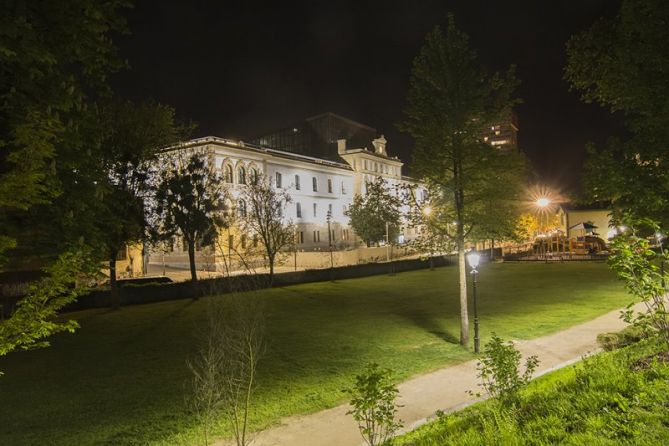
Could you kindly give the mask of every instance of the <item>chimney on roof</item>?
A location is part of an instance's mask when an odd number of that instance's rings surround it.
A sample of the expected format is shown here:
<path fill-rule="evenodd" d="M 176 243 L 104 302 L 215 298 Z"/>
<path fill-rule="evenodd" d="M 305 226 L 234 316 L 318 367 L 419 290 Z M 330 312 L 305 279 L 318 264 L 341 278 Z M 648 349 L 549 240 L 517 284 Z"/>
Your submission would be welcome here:
<path fill-rule="evenodd" d="M 337 142 L 338 153 L 339 155 L 347 153 L 346 152 L 346 139 L 338 139 Z"/>
<path fill-rule="evenodd" d="M 387 156 L 386 149 L 387 140 L 385 139 L 384 135 L 381 135 L 380 138 L 374 139 L 372 143 L 375 149 L 375 153 L 380 155 Z"/>

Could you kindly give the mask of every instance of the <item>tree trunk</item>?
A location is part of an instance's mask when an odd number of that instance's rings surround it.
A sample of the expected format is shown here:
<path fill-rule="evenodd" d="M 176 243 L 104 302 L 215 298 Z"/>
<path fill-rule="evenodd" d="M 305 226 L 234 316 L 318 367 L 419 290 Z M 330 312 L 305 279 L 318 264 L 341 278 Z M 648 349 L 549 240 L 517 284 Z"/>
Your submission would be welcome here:
<path fill-rule="evenodd" d="M 490 253 L 490 261 L 492 262 L 494 259 L 494 238 L 491 238 Z"/>
<path fill-rule="evenodd" d="M 197 277 L 195 263 L 195 245 L 194 241 L 188 241 L 188 251 L 190 268 L 192 289 L 193 296 L 192 299 L 197 301 L 199 297 L 198 293 L 200 291 L 198 290 Z"/>
<path fill-rule="evenodd" d="M 113 249 L 110 251 L 109 264 L 109 270 L 110 292 L 110 300 L 111 308 L 115 310 L 120 308 L 120 295 L 118 287 L 116 271 L 116 260 L 118 253 L 118 249 Z"/>
<path fill-rule="evenodd" d="M 458 237 L 457 243 L 458 247 L 458 259 L 460 294 L 460 316 L 461 320 L 460 335 L 460 344 L 467 347 L 469 340 L 469 331 L 468 308 L 467 283 L 467 277 L 465 257 L 464 241 L 464 237 Z"/>
<path fill-rule="evenodd" d="M 274 272 L 274 264 L 275 260 L 274 256 L 268 256 L 269 270 L 269 287 L 271 288 L 273 284 Z"/>

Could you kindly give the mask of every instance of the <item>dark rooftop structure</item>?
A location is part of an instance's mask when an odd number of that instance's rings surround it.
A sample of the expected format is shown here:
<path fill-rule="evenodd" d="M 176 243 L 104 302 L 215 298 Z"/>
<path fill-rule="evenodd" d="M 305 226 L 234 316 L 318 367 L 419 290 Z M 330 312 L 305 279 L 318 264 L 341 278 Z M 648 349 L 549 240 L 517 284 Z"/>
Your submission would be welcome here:
<path fill-rule="evenodd" d="M 348 148 L 363 148 L 369 145 L 377 136 L 376 129 L 333 113 L 328 112 L 308 118 L 304 121 L 280 130 L 254 138 L 251 142 L 258 145 L 293 153 L 336 161 L 340 161 L 337 146 L 337 139 L 346 139 Z"/>

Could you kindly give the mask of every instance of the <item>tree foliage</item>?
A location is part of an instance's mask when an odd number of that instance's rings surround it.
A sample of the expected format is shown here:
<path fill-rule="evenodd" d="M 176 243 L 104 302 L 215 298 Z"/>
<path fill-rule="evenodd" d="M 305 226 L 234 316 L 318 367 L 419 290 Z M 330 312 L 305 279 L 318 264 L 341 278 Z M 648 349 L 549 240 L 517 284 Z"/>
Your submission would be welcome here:
<path fill-rule="evenodd" d="M 162 178 L 156 186 L 154 201 L 156 219 L 153 238 L 160 240 L 171 239 L 178 235 L 182 237 L 188 249 L 191 277 L 193 281 L 197 280 L 195 260 L 195 250 L 198 245 L 213 245 L 219 229 L 227 224 L 224 215 L 225 191 L 223 182 L 205 153 L 186 153 L 173 151 L 164 154 L 160 168 Z"/>
<path fill-rule="evenodd" d="M 91 251 L 87 248 L 81 247 L 61 254 L 57 261 L 45 269 L 46 276 L 29 286 L 27 295 L 18 302 L 16 309 L 8 319 L 0 321 L 0 357 L 16 350 L 26 350 L 48 346 L 47 338 L 53 334 L 64 331 L 73 332 L 78 326 L 76 321 L 61 322 L 55 319 L 58 311 L 81 295 L 85 293 L 89 284 L 96 279 L 99 274 L 96 263 L 91 260 Z"/>
<path fill-rule="evenodd" d="M 439 189 L 440 203 L 443 207 L 436 215 L 443 219 L 442 228 L 455 221 L 452 238 L 459 254 L 461 325 L 460 341 L 465 346 L 469 340 L 465 262 L 465 241 L 475 226 L 495 219 L 488 216 L 492 205 L 516 200 L 524 174 L 522 157 L 518 154 L 499 152 L 483 141 L 483 129 L 499 122 L 510 113 L 514 102 L 512 94 L 517 85 L 513 66 L 504 74 L 488 74 L 478 66 L 475 52 L 469 47 L 468 37 L 456 28 L 453 17 L 449 15 L 449 21 L 445 31 L 438 27 L 428 34 L 425 44 L 414 61 L 408 97 L 408 106 L 405 111 L 406 119 L 400 127 L 412 135 L 416 142 L 414 153 L 414 170 L 420 178 Z"/>
<path fill-rule="evenodd" d="M 572 37 L 567 44 L 568 63 L 565 72 L 566 79 L 571 82 L 572 88 L 579 90 L 584 101 L 597 103 L 621 114 L 630 133 L 624 140 L 611 140 L 604 149 L 589 146 L 584 178 L 585 193 L 590 200 L 612 202 L 616 216 L 632 212 L 639 218 L 651 218 L 665 226 L 669 225 L 669 159 L 667 149 L 669 138 L 669 106 L 666 98 L 669 97 L 669 48 L 666 43 L 669 39 L 669 4 L 660 0 L 624 0 L 617 15 L 612 18 L 601 19 L 589 29 Z"/>
<path fill-rule="evenodd" d="M 290 196 L 285 190 L 274 187 L 266 177 L 259 176 L 246 185 L 241 195 L 241 200 L 247 205 L 246 215 L 239 215 L 241 229 L 247 234 L 254 235 L 259 238 L 264 250 L 264 255 L 269 266 L 269 275 L 270 287 L 273 280 L 275 263 L 280 252 L 295 243 L 295 230 L 293 225 L 284 221 L 284 214 L 286 206 L 291 200 Z"/>
<path fill-rule="evenodd" d="M 363 195 L 357 194 L 344 214 L 350 218 L 350 225 L 357 235 L 369 246 L 386 239 L 386 225 L 388 225 L 388 231 L 395 231 L 399 225 L 401 215 L 400 211 L 401 201 L 398 194 L 392 194 L 387 183 L 381 176 L 374 181 L 366 184 L 366 191 Z"/>
<path fill-rule="evenodd" d="M 0 11 L 0 228 L 0 249 L 15 246 L 17 236 L 14 232 L 22 229 L 22 220 L 16 217 L 35 205 L 49 203 L 63 191 L 63 182 L 60 164 L 77 158 L 82 120 L 88 111 L 88 101 L 93 97 L 108 93 L 107 75 L 123 66 L 110 39 L 112 33 L 125 31 L 125 23 L 119 12 L 129 4 L 123 0 L 114 0 L 101 3 L 89 0 L 74 0 L 65 7 L 60 3 L 46 0 L 1 2 Z"/>

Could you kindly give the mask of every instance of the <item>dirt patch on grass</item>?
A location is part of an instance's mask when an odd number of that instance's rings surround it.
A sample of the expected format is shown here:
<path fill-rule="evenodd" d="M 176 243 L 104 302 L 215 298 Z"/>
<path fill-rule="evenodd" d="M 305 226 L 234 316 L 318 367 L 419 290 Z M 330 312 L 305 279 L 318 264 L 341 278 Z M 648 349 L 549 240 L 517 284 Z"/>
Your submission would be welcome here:
<path fill-rule="evenodd" d="M 656 360 L 659 363 L 669 363 L 669 351 L 664 351 L 645 357 L 641 358 L 636 361 L 630 366 L 631 370 L 635 371 L 648 370 Z"/>

